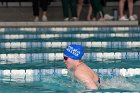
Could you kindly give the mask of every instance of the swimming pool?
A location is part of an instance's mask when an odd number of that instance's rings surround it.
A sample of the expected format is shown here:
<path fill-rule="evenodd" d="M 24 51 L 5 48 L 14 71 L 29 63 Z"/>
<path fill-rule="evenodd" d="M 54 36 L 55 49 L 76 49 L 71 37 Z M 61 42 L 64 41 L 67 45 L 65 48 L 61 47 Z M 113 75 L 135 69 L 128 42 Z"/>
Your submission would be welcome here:
<path fill-rule="evenodd" d="M 15 93 L 21 92 L 22 93 L 31 92 L 29 93 L 66 92 L 70 93 L 81 92 L 92 92 L 86 89 L 81 83 L 76 83 L 73 77 L 68 74 L 63 63 L 63 51 L 66 46 L 72 43 L 81 44 L 85 47 L 85 54 L 83 58 L 86 64 L 87 64 L 93 69 L 100 75 L 102 81 L 101 88 L 98 92 L 131 92 L 136 91 L 134 92 L 139 92 L 140 82 L 140 39 L 140 27 L 8 27 L 4 28 L 0 28 L 0 69 L 1 67 L 0 74 L 0 89 L 2 93 L 6 92 Z"/>

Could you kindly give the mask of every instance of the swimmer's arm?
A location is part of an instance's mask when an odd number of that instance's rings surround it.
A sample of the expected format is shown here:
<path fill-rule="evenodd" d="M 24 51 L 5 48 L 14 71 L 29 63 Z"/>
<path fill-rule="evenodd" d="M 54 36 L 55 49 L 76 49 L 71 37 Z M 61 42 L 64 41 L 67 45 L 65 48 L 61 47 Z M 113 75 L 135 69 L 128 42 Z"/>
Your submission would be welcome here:
<path fill-rule="evenodd" d="M 84 82 L 86 86 L 90 89 L 97 90 L 98 89 L 97 85 L 93 82 Z"/>
<path fill-rule="evenodd" d="M 87 76 L 86 75 L 77 73 L 76 75 L 75 73 L 76 78 L 83 82 L 85 85 L 86 86 L 90 89 L 97 90 L 98 88 L 94 81 L 90 78 Z"/>

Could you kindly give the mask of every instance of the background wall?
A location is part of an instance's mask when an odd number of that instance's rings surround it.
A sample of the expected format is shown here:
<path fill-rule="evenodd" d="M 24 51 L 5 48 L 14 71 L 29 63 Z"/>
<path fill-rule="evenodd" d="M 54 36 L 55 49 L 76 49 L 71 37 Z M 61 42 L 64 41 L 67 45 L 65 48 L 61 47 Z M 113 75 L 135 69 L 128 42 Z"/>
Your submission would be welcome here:
<path fill-rule="evenodd" d="M 0 13 L 1 11 L 0 17 L 0 21 L 31 21 L 33 20 L 32 9 L 32 4 L 31 2 L 27 0 L 26 2 L 11 2 L 5 3 L 7 2 L 1 2 L 0 0 Z M 49 7 L 48 10 L 48 20 L 51 21 L 59 21 L 63 20 L 63 14 L 61 2 L 58 0 L 53 0 L 56 2 L 52 2 Z M 119 7 L 119 3 L 117 2 L 107 2 L 107 6 L 105 7 L 104 8 L 104 13 L 107 14 L 105 13 L 112 15 L 112 12 L 114 8 L 118 9 Z M 139 13 L 140 7 L 140 1 L 137 1 L 134 6 L 134 14 L 137 14 L 139 19 L 138 19 L 140 22 L 140 11 Z M 81 20 L 86 20 L 87 9 L 87 5 L 85 5 L 82 11 L 81 18 Z"/>

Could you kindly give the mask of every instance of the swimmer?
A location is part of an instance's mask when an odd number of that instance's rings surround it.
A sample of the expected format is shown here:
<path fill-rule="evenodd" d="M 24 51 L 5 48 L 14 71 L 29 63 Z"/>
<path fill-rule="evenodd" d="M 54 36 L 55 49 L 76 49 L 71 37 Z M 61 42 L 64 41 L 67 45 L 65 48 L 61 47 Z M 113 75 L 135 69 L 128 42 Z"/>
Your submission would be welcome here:
<path fill-rule="evenodd" d="M 64 51 L 64 63 L 65 63 L 68 70 L 72 70 L 74 75 L 76 78 L 77 79 L 84 83 L 84 85 L 88 87 L 89 89 L 96 90 L 98 89 L 97 84 L 97 82 L 100 83 L 100 80 L 97 74 L 89 67 L 84 63 L 81 61 L 81 59 L 84 54 L 84 50 L 82 46 L 80 45 L 72 44 L 68 46 Z"/>

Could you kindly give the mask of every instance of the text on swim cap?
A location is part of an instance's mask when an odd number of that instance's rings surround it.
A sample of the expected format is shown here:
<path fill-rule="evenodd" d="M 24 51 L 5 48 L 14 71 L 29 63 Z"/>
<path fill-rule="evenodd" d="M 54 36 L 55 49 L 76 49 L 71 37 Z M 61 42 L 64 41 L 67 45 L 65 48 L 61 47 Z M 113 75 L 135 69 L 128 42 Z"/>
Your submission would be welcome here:
<path fill-rule="evenodd" d="M 80 53 L 80 51 L 77 51 L 79 50 L 72 48 L 74 47 L 68 46 L 68 48 L 66 50 L 75 56 L 77 56 L 77 58 Z"/>

